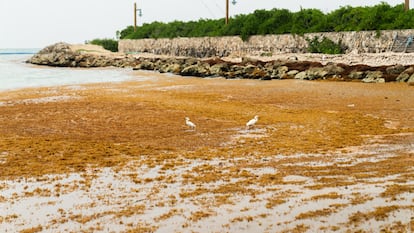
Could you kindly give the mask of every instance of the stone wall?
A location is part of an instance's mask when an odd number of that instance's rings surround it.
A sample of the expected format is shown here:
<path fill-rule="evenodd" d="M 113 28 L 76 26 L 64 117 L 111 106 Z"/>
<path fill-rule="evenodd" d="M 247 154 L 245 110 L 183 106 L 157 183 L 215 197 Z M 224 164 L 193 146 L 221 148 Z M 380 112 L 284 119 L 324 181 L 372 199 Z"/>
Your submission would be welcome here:
<path fill-rule="evenodd" d="M 289 34 L 281 35 L 275 35 L 253 36 L 247 41 L 243 42 L 239 36 L 217 37 L 183 38 L 163 39 L 120 40 L 119 44 L 119 51 L 127 53 L 140 53 L 145 52 L 165 55 L 198 57 L 227 56 L 261 55 L 279 53 L 306 53 L 308 44 L 306 38 L 311 39 L 315 37 L 321 38 L 325 36 L 335 42 L 341 41 L 347 48 L 346 52 L 371 53 L 377 53 L 389 51 L 393 43 L 395 35 L 404 36 L 414 35 L 414 29 L 408 30 L 378 31 L 344 32 L 316 33 L 311 33 L 303 35 L 293 35 Z"/>

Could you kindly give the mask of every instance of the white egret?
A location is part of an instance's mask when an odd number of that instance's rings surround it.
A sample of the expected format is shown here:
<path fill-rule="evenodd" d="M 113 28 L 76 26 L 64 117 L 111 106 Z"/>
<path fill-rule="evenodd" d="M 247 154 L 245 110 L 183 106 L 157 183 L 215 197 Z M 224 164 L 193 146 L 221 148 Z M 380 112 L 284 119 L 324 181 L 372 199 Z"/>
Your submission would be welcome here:
<path fill-rule="evenodd" d="M 193 122 L 190 121 L 189 117 L 185 117 L 185 121 L 187 122 L 185 122 L 187 126 L 194 130 L 195 130 L 196 126 Z"/>
<path fill-rule="evenodd" d="M 256 115 L 253 119 L 249 120 L 246 124 L 246 128 L 249 129 L 252 127 L 256 124 L 258 120 L 258 116 Z"/>

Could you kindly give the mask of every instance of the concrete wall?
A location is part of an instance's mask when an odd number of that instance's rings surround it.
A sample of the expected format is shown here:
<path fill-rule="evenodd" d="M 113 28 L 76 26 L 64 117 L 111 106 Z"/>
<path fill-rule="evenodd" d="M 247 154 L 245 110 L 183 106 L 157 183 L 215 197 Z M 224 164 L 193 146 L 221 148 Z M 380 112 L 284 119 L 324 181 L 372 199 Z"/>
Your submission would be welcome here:
<path fill-rule="evenodd" d="M 147 52 L 157 54 L 180 56 L 206 57 L 217 56 L 233 56 L 258 55 L 280 53 L 306 53 L 308 44 L 306 38 L 311 39 L 315 37 L 321 38 L 325 36 L 335 42 L 341 41 L 347 48 L 346 52 L 373 53 L 377 53 L 389 51 L 393 43 L 395 35 L 404 36 L 414 35 L 414 28 L 408 30 L 376 31 L 348 32 L 312 33 L 301 36 L 288 34 L 280 35 L 253 36 L 247 41 L 242 41 L 240 37 L 236 36 L 222 37 L 180 38 L 168 39 L 155 39 L 121 40 L 119 43 L 119 52 L 134 53 Z"/>

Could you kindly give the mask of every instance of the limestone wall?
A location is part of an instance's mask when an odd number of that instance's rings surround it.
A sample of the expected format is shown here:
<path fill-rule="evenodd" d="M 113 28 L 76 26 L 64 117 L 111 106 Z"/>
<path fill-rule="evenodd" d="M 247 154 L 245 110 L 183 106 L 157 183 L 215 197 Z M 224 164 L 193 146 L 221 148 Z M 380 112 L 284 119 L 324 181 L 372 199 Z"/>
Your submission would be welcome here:
<path fill-rule="evenodd" d="M 240 37 L 236 36 L 222 37 L 179 38 L 169 39 L 155 39 L 121 40 L 119 43 L 119 51 L 127 53 L 138 53 L 147 52 L 157 54 L 180 56 L 207 57 L 218 56 L 230 56 L 261 55 L 279 53 L 306 53 L 308 44 L 306 38 L 312 39 L 316 36 L 320 38 L 326 37 L 336 42 L 341 41 L 347 48 L 346 52 L 373 53 L 385 52 L 389 50 L 392 45 L 395 35 L 404 36 L 414 35 L 414 28 L 408 30 L 376 31 L 346 32 L 314 33 L 302 35 L 290 35 L 292 34 L 278 35 L 252 36 L 248 41 L 242 41 Z"/>

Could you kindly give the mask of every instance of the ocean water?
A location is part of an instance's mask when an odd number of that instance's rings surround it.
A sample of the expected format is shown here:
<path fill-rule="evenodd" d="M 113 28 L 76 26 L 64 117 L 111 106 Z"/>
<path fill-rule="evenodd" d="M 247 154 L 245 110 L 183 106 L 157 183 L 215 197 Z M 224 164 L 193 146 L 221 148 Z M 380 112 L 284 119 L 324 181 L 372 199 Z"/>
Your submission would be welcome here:
<path fill-rule="evenodd" d="M 91 68 L 87 69 L 79 68 L 66 68 L 42 66 L 34 65 L 25 63 L 25 61 L 35 54 L 39 49 L 0 49 L 0 91 L 12 90 L 26 88 L 79 84 L 109 82 L 116 82 L 129 80 L 134 78 L 133 73 L 131 69 L 109 68 Z"/>

